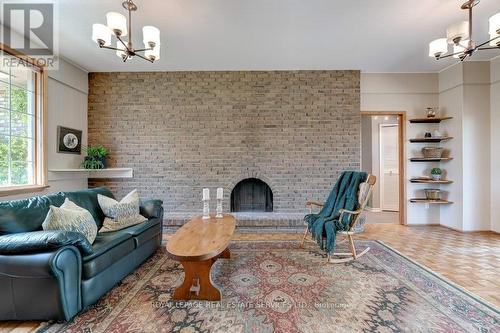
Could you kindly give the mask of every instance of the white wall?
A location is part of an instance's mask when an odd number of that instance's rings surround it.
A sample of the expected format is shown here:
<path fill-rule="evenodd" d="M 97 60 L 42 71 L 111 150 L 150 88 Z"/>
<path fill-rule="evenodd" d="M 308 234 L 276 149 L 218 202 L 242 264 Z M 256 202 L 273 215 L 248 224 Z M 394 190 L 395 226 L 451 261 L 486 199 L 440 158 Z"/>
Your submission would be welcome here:
<path fill-rule="evenodd" d="M 463 231 L 490 230 L 490 179 L 482 175 L 490 175 L 490 75 L 490 63 L 486 61 L 469 61 L 463 63 L 459 63 L 445 70 L 440 73 L 440 107 L 449 115 L 454 116 L 452 120 L 444 122 L 442 127 L 456 138 L 446 143 L 454 160 L 446 164 L 449 171 L 449 178 L 456 182 L 449 186 L 450 192 L 449 199 L 455 203 L 442 208 L 441 215 L 441 224 Z"/>
<path fill-rule="evenodd" d="M 491 143 L 490 147 L 491 157 L 490 169 L 491 179 L 490 186 L 491 190 L 490 207 L 490 229 L 497 232 L 500 232 L 500 147 L 499 149 L 500 141 L 500 57 L 498 57 L 491 61 L 490 72 L 490 79 L 491 83 L 490 90 L 490 127 Z"/>
<path fill-rule="evenodd" d="M 448 191 L 448 200 L 453 201 L 452 205 L 441 207 L 440 222 L 443 225 L 454 229 L 461 230 L 463 225 L 463 159 L 462 155 L 463 139 L 462 129 L 463 127 L 463 101 L 464 97 L 463 76 L 463 67 L 457 65 L 439 73 L 439 104 L 441 113 L 453 117 L 453 119 L 442 122 L 439 129 L 448 135 L 454 138 L 442 144 L 448 151 L 453 160 L 441 164 L 441 168 L 444 170 L 446 179 L 453 180 L 453 184 L 442 186 L 442 190 Z"/>
<path fill-rule="evenodd" d="M 50 70 L 48 74 L 48 107 L 47 132 L 48 144 L 47 149 L 48 169 L 55 168 L 78 168 L 83 159 L 83 155 L 65 154 L 57 153 L 57 125 L 83 130 L 82 139 L 84 146 L 87 142 L 87 107 L 88 85 L 88 73 L 61 59 L 58 70 Z M 87 188 L 87 178 L 77 174 L 71 174 L 64 178 L 56 177 L 49 172 L 49 188 L 42 192 L 12 196 L 0 197 L 0 200 L 7 200 L 32 196 L 61 191 Z"/>
<path fill-rule="evenodd" d="M 373 173 L 372 166 L 372 135 L 371 131 L 372 127 L 372 117 L 361 117 L 361 159 L 362 157 L 361 166 L 361 170 L 369 173 Z"/>
<path fill-rule="evenodd" d="M 427 107 L 434 107 L 439 105 L 438 73 L 361 73 L 361 111 L 400 111 L 405 112 L 408 118 L 425 116 Z M 421 145 L 408 143 L 408 139 L 417 136 L 423 136 L 424 132 L 428 131 L 429 127 L 421 124 L 411 124 L 407 120 L 406 125 L 406 174 L 407 198 L 423 195 L 422 191 L 425 186 L 409 183 L 408 179 L 415 176 L 421 176 L 430 172 L 430 166 L 425 163 L 413 163 L 409 161 L 410 157 L 420 154 Z M 412 204 L 407 201 L 407 224 L 440 224 L 439 207 Z"/>
<path fill-rule="evenodd" d="M 463 62 L 464 70 L 464 111 L 463 128 L 464 202 L 464 208 L 463 231 L 490 230 L 490 179 L 481 175 L 490 175 L 490 68 L 490 63 L 485 61 Z"/>

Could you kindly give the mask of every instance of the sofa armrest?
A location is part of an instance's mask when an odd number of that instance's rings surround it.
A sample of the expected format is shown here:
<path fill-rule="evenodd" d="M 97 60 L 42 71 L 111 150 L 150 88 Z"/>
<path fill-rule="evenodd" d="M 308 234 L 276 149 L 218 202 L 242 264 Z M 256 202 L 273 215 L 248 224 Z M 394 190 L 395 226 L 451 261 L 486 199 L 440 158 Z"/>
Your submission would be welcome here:
<path fill-rule="evenodd" d="M 0 320 L 69 320 L 81 310 L 81 279 L 82 261 L 80 252 L 75 246 L 65 246 L 53 251 L 28 254 L 0 255 L 0 306 Z"/>
<path fill-rule="evenodd" d="M 163 201 L 161 200 L 157 200 L 151 199 L 153 200 L 147 200 L 141 201 L 140 206 L 140 214 L 147 218 L 160 218 L 160 220 L 163 220 L 163 205 L 162 207 Z"/>
<path fill-rule="evenodd" d="M 83 256 L 91 254 L 93 251 L 92 245 L 88 241 L 83 234 L 77 232 L 52 230 L 50 231 L 37 231 L 4 235 L 0 236 L 0 254 L 6 255 L 17 254 L 23 254 L 39 252 L 52 251 L 62 247 L 71 245 L 76 247 L 80 251 Z"/>

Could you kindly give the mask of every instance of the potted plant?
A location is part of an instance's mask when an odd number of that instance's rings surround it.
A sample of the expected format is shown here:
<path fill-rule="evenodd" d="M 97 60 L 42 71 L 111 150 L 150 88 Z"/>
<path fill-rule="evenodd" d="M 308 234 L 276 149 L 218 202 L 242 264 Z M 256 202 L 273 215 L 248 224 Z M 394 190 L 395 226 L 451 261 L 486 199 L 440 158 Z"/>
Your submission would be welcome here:
<path fill-rule="evenodd" d="M 107 166 L 106 159 L 108 155 L 108 150 L 100 145 L 91 146 L 83 147 L 83 149 L 87 154 L 82 163 L 81 167 L 85 169 L 105 169 Z"/>
<path fill-rule="evenodd" d="M 432 168 L 431 173 L 432 179 L 437 181 L 440 180 L 441 180 L 442 173 L 442 169 L 438 168 Z"/>

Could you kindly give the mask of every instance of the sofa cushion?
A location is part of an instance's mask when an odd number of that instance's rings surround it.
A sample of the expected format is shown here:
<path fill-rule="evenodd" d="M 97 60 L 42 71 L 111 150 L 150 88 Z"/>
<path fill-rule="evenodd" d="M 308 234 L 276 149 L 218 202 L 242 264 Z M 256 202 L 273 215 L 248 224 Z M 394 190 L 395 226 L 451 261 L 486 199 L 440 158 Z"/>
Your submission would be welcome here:
<path fill-rule="evenodd" d="M 90 243 L 93 243 L 97 234 L 97 226 L 90 212 L 78 206 L 67 198 L 66 198 L 62 206 L 60 207 L 51 206 L 45 220 L 42 225 L 43 230 L 62 230 L 80 232 L 85 236 Z"/>
<path fill-rule="evenodd" d="M 161 218 L 163 213 L 163 209 L 162 207 L 163 201 L 161 200 L 154 199 L 151 199 L 147 200 L 141 200 L 140 207 L 140 214 L 145 217 L 147 218 L 151 218 L 155 217 L 157 218 Z"/>
<path fill-rule="evenodd" d="M 35 231 L 33 232 L 19 233 L 0 236 L 0 254 L 21 254 L 28 253 L 52 251 L 65 246 L 71 245 L 77 247 L 82 256 L 92 254 L 93 250 L 92 245 L 87 240 L 84 235 L 78 232 L 66 231 Z"/>
<path fill-rule="evenodd" d="M 110 198 L 114 198 L 113 194 L 106 188 L 102 187 L 88 189 L 71 192 L 63 192 L 63 195 L 67 198 L 72 201 L 77 205 L 89 211 L 92 215 L 99 229 L 101 228 L 105 217 L 103 212 L 100 207 L 97 200 L 97 195 L 99 194 Z"/>
<path fill-rule="evenodd" d="M 27 232 L 41 230 L 42 225 L 51 205 L 59 207 L 64 203 L 64 195 L 60 193 L 53 194 L 29 198 L 19 200 L 3 201 L 0 202 L 0 234 L 6 234 Z"/>
<path fill-rule="evenodd" d="M 98 234 L 93 245 L 93 254 L 83 257 L 83 278 L 88 279 L 98 274 L 114 263 L 134 250 L 135 246 L 134 241 L 131 234 L 121 231 L 116 232 L 102 233 Z"/>
<path fill-rule="evenodd" d="M 159 218 L 149 218 L 148 221 L 138 225 L 132 226 L 122 230 L 122 231 L 127 233 L 134 237 L 135 245 L 137 248 L 152 238 L 156 236 L 162 232 L 161 227 L 161 222 Z"/>
<path fill-rule="evenodd" d="M 103 226 L 100 230 L 102 232 L 109 232 L 119 230 L 147 221 L 147 218 L 139 214 L 140 210 L 140 200 L 136 189 L 132 191 L 120 200 L 120 202 L 108 197 L 100 195 L 97 196 L 98 202 L 106 217 L 104 221 Z"/>

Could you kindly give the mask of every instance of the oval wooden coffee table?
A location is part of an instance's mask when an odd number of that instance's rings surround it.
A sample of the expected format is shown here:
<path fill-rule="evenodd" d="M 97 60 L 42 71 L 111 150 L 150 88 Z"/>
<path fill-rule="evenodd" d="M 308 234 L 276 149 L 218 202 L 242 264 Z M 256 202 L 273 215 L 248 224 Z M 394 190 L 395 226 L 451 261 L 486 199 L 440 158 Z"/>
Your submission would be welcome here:
<path fill-rule="evenodd" d="M 193 218 L 179 229 L 168 241 L 166 247 L 168 255 L 182 264 L 185 274 L 183 283 L 175 289 L 172 300 L 198 300 L 221 301 L 221 293 L 217 288 L 213 286 L 210 275 L 210 271 L 213 264 L 218 258 L 230 258 L 230 254 L 228 246 L 235 229 L 235 219 L 232 215 L 226 214 L 221 218 L 216 218 L 213 214 L 209 219 L 203 220 L 201 216 L 197 216 Z"/>

